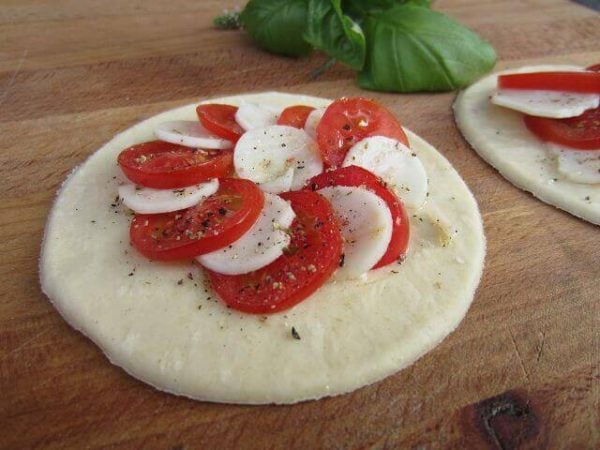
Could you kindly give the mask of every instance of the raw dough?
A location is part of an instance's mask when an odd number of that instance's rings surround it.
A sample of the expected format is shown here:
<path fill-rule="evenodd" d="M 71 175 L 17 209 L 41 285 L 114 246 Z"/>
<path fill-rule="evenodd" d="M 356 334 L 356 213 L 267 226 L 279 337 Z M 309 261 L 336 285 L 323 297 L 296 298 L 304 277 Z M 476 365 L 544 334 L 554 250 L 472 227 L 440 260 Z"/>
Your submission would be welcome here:
<path fill-rule="evenodd" d="M 476 201 L 461 178 L 444 157 L 418 136 L 407 131 L 413 149 L 421 159 L 430 178 L 430 198 L 420 211 L 411 211 L 411 249 L 405 261 L 372 272 L 363 280 L 329 282 L 304 302 L 287 311 L 265 317 L 243 314 L 227 309 L 204 284 L 200 270 L 188 262 L 174 263 L 152 262 L 138 254 L 128 243 L 130 212 L 121 205 L 113 206 L 120 174 L 115 158 L 124 147 L 152 139 L 155 125 L 166 120 L 194 120 L 196 105 L 188 105 L 150 118 L 116 136 L 74 171 L 62 186 L 47 223 L 40 266 L 41 287 L 67 321 L 99 345 L 111 361 L 135 377 L 164 391 L 208 401 L 255 404 L 268 403 L 290 403 L 344 393 L 377 381 L 405 367 L 436 346 L 457 327 L 469 308 L 482 272 L 486 241 Z M 243 101 L 284 106 L 303 104 L 319 107 L 329 104 L 330 100 L 289 94 L 265 93 L 210 100 L 220 103 L 239 104 Z M 292 337 L 292 326 L 301 339 Z"/>
<path fill-rule="evenodd" d="M 496 88 L 498 75 L 502 73 L 532 72 L 539 71 L 581 70 L 580 67 L 568 66 L 542 65 L 501 72 L 484 78 L 460 93 L 454 105 L 456 122 L 463 135 L 477 153 L 516 186 L 530 192 L 536 197 L 545 202 L 595 224 L 600 224 L 600 184 L 592 185 L 573 182 L 558 171 L 556 156 L 547 150 L 546 144 L 530 132 L 524 125 L 521 113 L 492 104 L 489 100 Z"/>

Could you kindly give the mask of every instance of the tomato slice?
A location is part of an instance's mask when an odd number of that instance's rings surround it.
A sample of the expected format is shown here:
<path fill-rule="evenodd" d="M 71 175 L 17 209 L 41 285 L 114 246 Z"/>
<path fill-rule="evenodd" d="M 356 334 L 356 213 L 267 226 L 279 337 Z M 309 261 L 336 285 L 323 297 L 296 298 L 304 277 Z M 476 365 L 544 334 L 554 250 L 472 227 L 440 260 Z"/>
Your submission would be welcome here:
<path fill-rule="evenodd" d="M 235 143 L 241 136 L 245 130 L 236 122 L 235 115 L 238 109 L 237 107 L 231 105 L 217 104 L 204 104 L 197 106 L 196 111 L 202 125 L 208 130 L 217 136 Z"/>
<path fill-rule="evenodd" d="M 582 115 L 576 117 L 561 119 L 557 119 L 545 118 L 527 115 L 524 116 L 524 122 L 527 128 L 540 139 L 576 149 L 587 150 L 600 150 L 600 107 L 585 111 Z"/>
<path fill-rule="evenodd" d="M 547 72 L 523 73 L 500 75 L 498 78 L 498 87 L 506 89 L 548 90 L 587 93 L 600 93 L 600 74 L 590 70 L 585 72 Z"/>
<path fill-rule="evenodd" d="M 317 127 L 317 141 L 325 164 L 329 167 L 336 167 L 342 164 L 346 154 L 352 146 L 366 137 L 378 135 L 396 139 L 408 146 L 408 140 L 400 124 L 393 114 L 385 108 L 372 100 L 358 97 L 352 98 L 342 98 L 335 101 L 327 108 Z"/>
<path fill-rule="evenodd" d="M 200 183 L 212 178 L 216 178 L 228 175 L 233 166 L 233 152 L 229 150 L 213 150 L 195 149 L 161 141 L 152 141 L 135 145 L 124 150 L 118 155 L 118 163 L 125 174 L 132 182 L 147 187 L 161 189 L 181 188 Z"/>
<path fill-rule="evenodd" d="M 307 106 L 301 105 L 286 107 L 282 112 L 277 122 L 278 125 L 284 125 L 291 126 L 296 128 L 303 129 L 305 125 L 307 119 L 309 115 L 315 108 Z"/>
<path fill-rule="evenodd" d="M 600 72 L 600 63 L 598 64 L 597 64 L 587 67 L 586 70 L 596 72 Z"/>
<path fill-rule="evenodd" d="M 249 274 L 230 276 L 206 270 L 213 287 L 222 300 L 230 307 L 244 312 L 258 314 L 271 313 L 287 309 L 305 299 L 322 285 L 333 273 L 339 265 L 342 252 L 342 239 L 337 221 L 332 208 L 328 201 L 318 193 L 309 191 L 295 191 L 281 194 L 281 197 L 289 201 L 297 216 L 290 228 L 291 242 L 287 252 L 269 265 Z"/>
<path fill-rule="evenodd" d="M 133 246 L 145 256 L 154 260 L 169 261 L 190 258 L 227 246 L 242 236 L 257 220 L 264 204 L 264 196 L 258 187 L 249 180 L 225 178 L 220 180 L 219 190 L 197 206 L 176 212 L 160 214 L 138 214 L 134 216 L 130 228 L 130 236 Z"/>
<path fill-rule="evenodd" d="M 387 188 L 382 180 L 372 173 L 365 169 L 357 166 L 347 166 L 336 170 L 322 173 L 309 180 L 305 189 L 318 190 L 328 186 L 342 186 L 363 187 L 378 195 L 381 199 L 385 201 L 391 213 L 393 224 L 392 236 L 387 251 L 373 268 L 379 268 L 399 260 L 408 251 L 409 237 L 409 219 L 401 201 Z"/>

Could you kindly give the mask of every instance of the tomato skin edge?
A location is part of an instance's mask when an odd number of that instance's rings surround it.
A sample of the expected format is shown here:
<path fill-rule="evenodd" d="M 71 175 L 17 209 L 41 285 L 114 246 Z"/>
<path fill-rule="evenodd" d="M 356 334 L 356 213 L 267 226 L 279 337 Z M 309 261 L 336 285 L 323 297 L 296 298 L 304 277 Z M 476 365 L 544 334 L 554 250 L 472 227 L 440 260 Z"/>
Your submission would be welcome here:
<path fill-rule="evenodd" d="M 308 181 L 304 189 L 317 190 L 327 186 L 337 186 L 362 187 L 372 192 L 378 196 L 385 202 L 391 213 L 393 222 L 393 228 L 392 237 L 385 253 L 382 257 L 370 270 L 377 269 L 396 262 L 407 253 L 410 239 L 410 224 L 407 212 L 402 202 L 394 193 L 390 191 L 378 177 L 369 171 L 359 166 L 351 165 L 317 175 Z"/>
<path fill-rule="evenodd" d="M 238 108 L 232 105 L 210 103 L 198 105 L 195 109 L 199 120 L 204 127 L 217 136 L 230 141 L 235 144 L 244 132 L 241 126 L 236 122 L 235 117 Z"/>
<path fill-rule="evenodd" d="M 223 150 L 208 150 L 194 149 L 176 144 L 156 140 L 141 143 L 128 147 L 121 151 L 117 158 L 118 165 L 129 180 L 137 185 L 157 189 L 174 189 L 183 188 L 228 175 L 233 167 L 233 150 L 229 149 Z M 199 152 L 205 152 L 211 155 L 209 159 L 184 167 L 172 167 L 173 162 L 180 158 L 184 160 L 192 154 L 201 155 L 202 159 L 208 157 Z M 170 158 L 171 168 L 166 165 L 158 169 L 148 168 L 147 163 L 136 161 L 141 157 L 155 158 Z"/>
<path fill-rule="evenodd" d="M 281 114 L 277 121 L 277 125 L 284 125 L 291 126 L 296 128 L 303 129 L 306 123 L 307 118 L 310 114 L 316 108 L 312 107 L 303 105 L 294 105 L 284 109 Z"/>
<path fill-rule="evenodd" d="M 173 218 L 177 215 L 183 216 L 186 212 L 198 207 L 188 208 L 184 210 L 160 214 L 136 214 L 130 224 L 129 236 L 133 247 L 148 259 L 159 261 L 173 261 L 189 259 L 224 247 L 235 241 L 245 234 L 257 220 L 264 205 L 264 193 L 249 180 L 223 179 L 220 183 L 220 189 L 232 181 L 238 184 L 242 182 L 253 185 L 255 189 L 246 189 L 245 200 L 248 204 L 246 212 L 237 218 L 237 222 L 232 225 L 220 234 L 204 237 L 195 241 L 183 240 L 180 246 L 172 248 L 158 250 L 144 243 L 155 240 L 142 234 L 138 222 L 142 222 L 143 226 L 154 224 L 157 220 Z M 219 191 L 213 195 L 218 195 Z M 144 224 L 148 220 L 148 225 Z"/>
<path fill-rule="evenodd" d="M 222 301 L 230 308 L 250 314 L 265 314 L 276 313 L 290 308 L 305 300 L 322 286 L 333 274 L 339 265 L 340 258 L 342 253 L 342 239 L 338 224 L 331 206 L 327 200 L 318 193 L 303 191 L 294 191 L 280 194 L 283 199 L 290 201 L 297 214 L 297 218 L 305 214 L 307 210 L 299 211 L 298 204 L 302 201 L 309 203 L 308 208 L 318 208 L 325 211 L 318 217 L 325 218 L 324 223 L 319 232 L 322 239 L 325 235 L 326 240 L 321 239 L 317 246 L 321 248 L 327 247 L 327 260 L 313 261 L 318 268 L 305 274 L 309 279 L 298 288 L 273 304 L 258 299 L 252 304 L 242 301 L 244 288 L 238 290 L 246 276 L 259 278 L 270 275 L 279 276 L 283 273 L 290 273 L 286 270 L 291 265 L 294 271 L 299 261 L 294 256 L 288 257 L 283 255 L 272 263 L 265 267 L 249 274 L 232 276 L 219 274 L 204 268 L 214 290 Z M 307 253 L 315 253 L 313 249 L 297 254 L 299 259 L 303 260 Z M 275 288 L 260 294 L 261 298 L 276 293 Z M 305 217 L 303 221 L 310 220 L 310 211 Z M 299 279 L 301 272 L 295 272 Z M 308 259 L 305 264 L 310 265 Z M 322 251 L 316 253 L 323 255 Z M 306 229 L 305 224 L 302 229 Z"/>
<path fill-rule="evenodd" d="M 600 132 L 596 132 L 596 136 L 576 140 L 573 138 L 569 139 L 565 134 L 560 132 L 562 125 L 560 121 L 566 119 L 555 119 L 524 115 L 523 121 L 527 129 L 534 135 L 543 141 L 550 142 L 572 148 L 574 150 L 596 150 L 600 151 Z M 597 107 L 594 112 L 600 111 Z M 585 114 L 593 110 L 589 110 Z M 577 118 L 569 118 L 572 120 Z"/>
<path fill-rule="evenodd" d="M 545 90 L 586 93 L 600 93 L 600 74 L 591 70 L 586 72 L 543 72 L 521 73 L 499 75 L 497 84 L 500 89 Z"/>
<path fill-rule="evenodd" d="M 372 100 L 362 97 L 343 97 L 331 103 L 326 109 L 316 129 L 317 141 L 325 167 L 330 168 L 336 168 L 342 165 L 347 153 L 352 146 L 364 138 L 377 135 L 384 136 L 397 140 L 410 147 L 406 134 L 397 118 L 387 108 Z"/>

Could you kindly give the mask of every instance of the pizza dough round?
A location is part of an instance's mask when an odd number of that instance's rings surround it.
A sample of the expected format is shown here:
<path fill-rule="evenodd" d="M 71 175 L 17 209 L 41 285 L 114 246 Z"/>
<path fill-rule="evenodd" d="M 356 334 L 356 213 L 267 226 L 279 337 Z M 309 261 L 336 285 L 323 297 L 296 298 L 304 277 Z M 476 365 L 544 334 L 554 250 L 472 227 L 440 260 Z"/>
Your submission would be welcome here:
<path fill-rule="evenodd" d="M 570 70 L 581 70 L 582 67 L 558 65 L 526 66 L 518 70 L 510 70 L 490 75 L 475 83 L 459 94 L 454 105 L 456 123 L 466 139 L 477 153 L 514 185 L 531 193 L 542 201 L 557 207 L 594 224 L 600 224 L 600 185 L 581 184 L 571 181 L 558 171 L 556 156 L 547 150 L 546 144 L 530 132 L 524 125 L 521 113 L 492 104 L 489 99 L 497 87 L 497 76 L 503 73 L 513 73 Z"/>
<path fill-rule="evenodd" d="M 226 308 L 204 284 L 201 271 L 190 262 L 172 263 L 151 262 L 137 253 L 128 243 L 130 212 L 114 200 L 121 175 L 115 159 L 123 148 L 152 138 L 153 126 L 166 120 L 192 120 L 195 116 L 194 104 L 159 114 L 119 134 L 72 173 L 61 188 L 47 223 L 40 265 L 42 289 L 71 325 L 98 344 L 114 364 L 161 390 L 201 400 L 247 404 L 290 403 L 344 393 L 379 380 L 411 364 L 452 332 L 467 312 L 482 273 L 485 251 L 485 237 L 477 204 L 464 182 L 444 157 L 418 136 L 408 132 L 410 143 L 426 167 L 430 181 L 430 199 L 420 211 L 411 211 L 411 248 L 406 261 L 377 270 L 360 280 L 332 280 L 303 302 L 289 310 L 268 316 L 247 315 Z M 264 93 L 211 100 L 234 105 L 246 101 L 284 107 L 295 104 L 326 106 L 330 100 L 288 94 Z"/>

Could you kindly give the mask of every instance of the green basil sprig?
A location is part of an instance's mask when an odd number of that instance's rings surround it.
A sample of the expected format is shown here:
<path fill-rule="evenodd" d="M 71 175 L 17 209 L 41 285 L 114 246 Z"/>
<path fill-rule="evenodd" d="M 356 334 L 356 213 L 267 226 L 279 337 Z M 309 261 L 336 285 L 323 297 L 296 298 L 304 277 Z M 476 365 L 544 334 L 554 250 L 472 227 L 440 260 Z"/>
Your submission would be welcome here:
<path fill-rule="evenodd" d="M 340 0 L 308 0 L 308 18 L 306 30 L 304 37 L 306 41 L 314 47 L 323 51 L 330 56 L 358 71 L 364 67 L 366 52 L 366 43 L 364 34 L 360 26 L 350 17 L 343 13 Z"/>
<path fill-rule="evenodd" d="M 302 56 L 310 53 L 312 46 L 303 38 L 308 18 L 308 5 L 306 0 L 250 0 L 239 16 L 241 23 L 252 39 L 258 46 L 272 53 L 290 56 Z"/>
<path fill-rule="evenodd" d="M 250 0 L 241 14 L 239 22 L 258 46 L 272 53 L 290 56 L 304 56 L 314 48 L 347 65 L 358 72 L 358 84 L 366 89 L 396 92 L 443 91 L 458 89 L 471 83 L 493 68 L 497 57 L 490 44 L 479 37 L 476 33 L 444 15 L 430 9 L 430 0 Z"/>
<path fill-rule="evenodd" d="M 403 92 L 426 91 L 444 91 L 453 90 L 469 84 L 493 68 L 496 58 L 493 48 L 473 32 L 442 14 L 425 8 L 409 5 L 398 5 L 386 10 L 370 15 L 365 20 L 364 27 L 368 43 L 368 57 L 365 65 L 359 74 L 359 85 L 366 89 Z"/>

